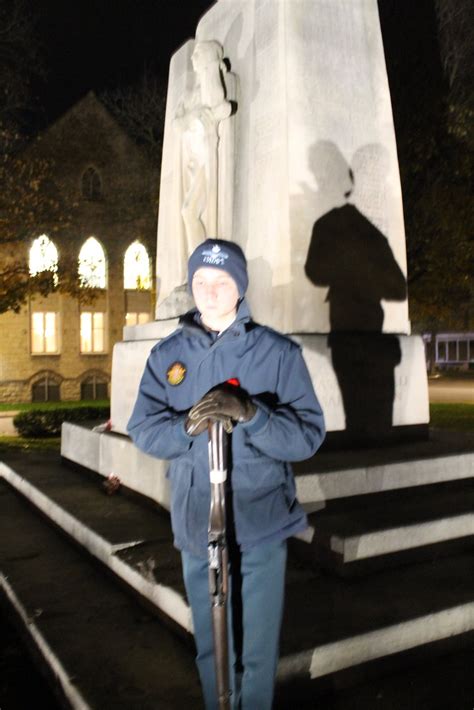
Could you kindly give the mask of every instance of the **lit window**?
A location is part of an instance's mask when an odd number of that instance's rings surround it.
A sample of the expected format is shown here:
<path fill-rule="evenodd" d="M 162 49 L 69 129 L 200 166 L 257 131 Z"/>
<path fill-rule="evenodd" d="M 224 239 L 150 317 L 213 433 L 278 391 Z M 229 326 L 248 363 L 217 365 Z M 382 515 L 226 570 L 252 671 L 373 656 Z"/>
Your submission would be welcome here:
<path fill-rule="evenodd" d="M 106 262 L 104 250 L 98 241 L 95 237 L 91 237 L 86 240 L 81 249 L 79 255 L 79 265 L 78 270 L 80 283 L 81 287 L 98 288 L 106 288 Z"/>
<path fill-rule="evenodd" d="M 102 191 L 101 179 L 99 174 L 96 169 L 92 167 L 88 167 L 82 175 L 82 196 L 86 199 L 92 201 L 100 199 Z"/>
<path fill-rule="evenodd" d="M 89 400 L 108 399 L 108 386 L 103 377 L 94 374 L 84 379 L 81 384 L 81 400 Z"/>
<path fill-rule="evenodd" d="M 150 318 L 150 314 L 147 312 L 141 312 L 139 313 L 133 312 L 129 313 L 126 313 L 126 326 L 132 326 L 144 324 L 149 322 Z"/>
<path fill-rule="evenodd" d="M 134 241 L 128 248 L 125 254 L 124 261 L 124 288 L 132 290 L 148 290 L 151 288 L 150 267 L 150 261 L 147 250 L 139 241 Z"/>
<path fill-rule="evenodd" d="M 57 284 L 58 256 L 57 248 L 47 235 L 44 234 L 33 241 L 29 254 L 29 272 L 32 277 L 45 271 L 53 271 L 55 284 Z"/>
<path fill-rule="evenodd" d="M 45 376 L 35 382 L 32 386 L 32 401 L 35 402 L 60 401 L 60 387 L 56 380 L 47 374 Z"/>
<path fill-rule="evenodd" d="M 59 318 L 57 313 L 51 312 L 32 312 L 31 333 L 32 352 L 36 354 L 50 354 L 58 352 L 58 324 Z"/>
<path fill-rule="evenodd" d="M 81 353 L 100 353 L 104 352 L 104 345 L 105 341 L 104 334 L 104 330 L 105 314 L 96 312 L 81 312 L 80 327 Z"/>

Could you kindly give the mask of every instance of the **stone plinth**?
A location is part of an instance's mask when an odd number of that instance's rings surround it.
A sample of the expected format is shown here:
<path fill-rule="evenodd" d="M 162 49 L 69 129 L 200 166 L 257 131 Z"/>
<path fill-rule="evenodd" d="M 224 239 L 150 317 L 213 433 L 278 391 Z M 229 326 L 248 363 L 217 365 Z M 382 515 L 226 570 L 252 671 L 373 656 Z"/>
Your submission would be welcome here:
<path fill-rule="evenodd" d="M 387 431 L 380 432 L 377 428 L 381 419 L 380 411 L 391 417 L 385 429 L 427 424 L 429 420 L 428 393 L 423 344 L 419 336 L 376 336 L 376 348 L 375 355 L 379 360 L 386 350 L 392 351 L 394 342 L 399 362 L 389 361 L 387 373 L 377 363 L 371 364 L 368 360 L 372 338 L 368 335 L 369 343 L 364 343 L 360 355 L 365 365 L 362 370 L 355 345 L 350 341 L 341 345 L 349 351 L 343 351 L 344 358 L 353 369 L 346 374 L 335 369 L 333 362 L 334 344 L 331 349 L 326 335 L 292 336 L 300 344 L 324 412 L 328 432 L 339 432 L 351 427 L 346 427 L 345 407 L 354 399 L 354 406 L 360 410 L 359 420 L 364 428 L 358 432 L 368 434 L 374 428 L 373 440 L 377 439 L 377 434 L 386 435 Z M 133 340 L 117 344 L 114 349 L 112 403 L 111 415 L 113 431 L 126 434 L 126 426 L 134 405 L 140 380 L 149 352 L 160 337 L 170 332 L 163 322 L 140 327 L 151 337 L 147 340 Z M 344 389 L 349 379 L 349 394 Z M 388 349 L 383 338 L 389 338 Z M 378 339 L 382 339 L 382 346 L 378 346 Z M 389 385 L 393 381 L 393 393 Z M 131 335 L 136 334 L 130 327 Z M 348 360 L 354 354 L 353 361 Z"/>

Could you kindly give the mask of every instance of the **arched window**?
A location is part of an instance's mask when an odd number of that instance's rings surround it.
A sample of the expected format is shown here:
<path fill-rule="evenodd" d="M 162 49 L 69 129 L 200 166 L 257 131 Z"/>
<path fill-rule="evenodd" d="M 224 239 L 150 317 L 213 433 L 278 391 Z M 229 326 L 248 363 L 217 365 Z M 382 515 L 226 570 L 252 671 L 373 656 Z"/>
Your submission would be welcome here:
<path fill-rule="evenodd" d="M 49 271 L 53 272 L 55 285 L 57 283 L 58 257 L 58 252 L 56 247 L 45 233 L 34 240 L 29 253 L 29 272 L 32 277 L 45 271 Z"/>
<path fill-rule="evenodd" d="M 132 243 L 128 248 L 125 254 L 124 261 L 124 288 L 132 290 L 148 290 L 151 288 L 150 267 L 150 261 L 146 247 L 137 240 Z"/>
<path fill-rule="evenodd" d="M 33 382 L 31 392 L 32 402 L 60 401 L 60 384 L 59 380 L 53 373 L 46 372 Z"/>
<path fill-rule="evenodd" d="M 84 199 L 92 201 L 101 199 L 102 194 L 102 184 L 100 176 L 98 172 L 94 167 L 90 166 L 84 172 L 82 176 L 82 195 Z"/>
<path fill-rule="evenodd" d="M 78 269 L 79 278 L 81 287 L 98 288 L 106 288 L 106 259 L 104 249 L 95 237 L 89 237 L 83 245 L 80 251 L 78 260 L 79 264 Z"/>
<path fill-rule="evenodd" d="M 81 400 L 104 400 L 108 398 L 108 385 L 106 376 L 101 373 L 91 373 L 82 380 L 81 385 Z"/>

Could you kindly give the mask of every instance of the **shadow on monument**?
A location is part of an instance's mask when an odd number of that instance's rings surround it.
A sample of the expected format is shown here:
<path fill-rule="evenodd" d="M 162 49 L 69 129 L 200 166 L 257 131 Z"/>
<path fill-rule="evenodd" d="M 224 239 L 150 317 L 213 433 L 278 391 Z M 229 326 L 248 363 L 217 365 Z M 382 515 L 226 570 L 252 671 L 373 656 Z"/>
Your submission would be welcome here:
<path fill-rule="evenodd" d="M 382 146 L 370 145 L 357 150 L 350 167 L 336 146 L 328 142 L 319 142 L 314 147 L 309 160 L 319 186 L 331 193 L 327 199 L 339 205 L 324 213 L 314 224 L 305 266 L 306 275 L 314 285 L 328 287 L 327 297 L 331 331 L 328 336 L 328 346 L 331 350 L 332 362 L 340 388 L 345 412 L 346 430 L 339 438 L 345 443 L 355 444 L 380 443 L 394 439 L 393 406 L 395 392 L 394 368 L 401 362 L 401 351 L 398 336 L 382 333 L 384 317 L 382 301 L 403 301 L 407 298 L 406 280 L 393 254 L 387 239 L 377 227 L 349 200 L 364 177 L 362 166 L 375 165 L 375 176 L 384 165 L 384 152 Z"/>

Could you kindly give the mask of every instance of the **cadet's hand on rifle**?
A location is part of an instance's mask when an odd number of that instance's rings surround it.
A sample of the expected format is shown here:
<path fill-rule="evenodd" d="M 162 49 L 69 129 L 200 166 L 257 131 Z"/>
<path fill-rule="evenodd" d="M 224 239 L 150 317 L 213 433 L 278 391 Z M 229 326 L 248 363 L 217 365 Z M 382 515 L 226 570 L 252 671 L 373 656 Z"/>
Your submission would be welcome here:
<path fill-rule="evenodd" d="M 223 385 L 210 391 L 190 410 L 186 422 L 186 429 L 189 434 L 195 436 L 206 428 L 208 420 L 215 421 L 222 421 L 224 428 L 230 434 L 232 430 L 232 422 L 247 422 L 256 414 L 256 407 L 249 396 L 242 390 L 227 385 Z"/>
<path fill-rule="evenodd" d="M 188 414 L 185 421 L 185 428 L 187 433 L 191 436 L 197 436 L 207 429 L 209 421 L 221 421 L 225 430 L 229 435 L 233 429 L 232 421 L 229 417 L 222 415 L 211 416 L 207 415 L 199 416 L 195 416 L 191 417 L 191 412 L 193 412 L 193 407 Z"/>

